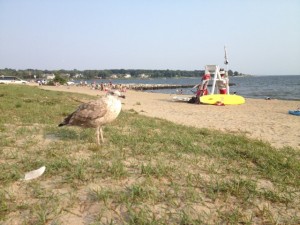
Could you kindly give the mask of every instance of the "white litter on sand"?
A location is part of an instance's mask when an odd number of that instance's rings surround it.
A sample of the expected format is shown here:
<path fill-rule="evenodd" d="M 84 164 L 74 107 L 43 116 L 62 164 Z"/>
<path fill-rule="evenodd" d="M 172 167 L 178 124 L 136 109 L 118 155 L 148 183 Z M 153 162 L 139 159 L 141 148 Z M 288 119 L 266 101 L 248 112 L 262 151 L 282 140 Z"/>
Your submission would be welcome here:
<path fill-rule="evenodd" d="M 22 180 L 26 180 L 24 181 L 35 179 L 42 175 L 45 171 L 46 167 L 44 166 L 40 167 L 39 169 L 31 171 L 25 174 L 25 178 Z"/>

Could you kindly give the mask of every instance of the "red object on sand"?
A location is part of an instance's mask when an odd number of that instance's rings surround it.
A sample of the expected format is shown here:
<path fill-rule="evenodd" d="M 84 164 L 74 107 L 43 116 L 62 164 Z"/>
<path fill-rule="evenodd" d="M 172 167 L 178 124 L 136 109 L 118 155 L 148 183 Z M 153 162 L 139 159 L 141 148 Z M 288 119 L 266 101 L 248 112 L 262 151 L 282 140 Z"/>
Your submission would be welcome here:
<path fill-rule="evenodd" d="M 219 101 L 217 102 L 213 105 L 220 106 L 224 106 L 226 105 L 222 102 Z"/>

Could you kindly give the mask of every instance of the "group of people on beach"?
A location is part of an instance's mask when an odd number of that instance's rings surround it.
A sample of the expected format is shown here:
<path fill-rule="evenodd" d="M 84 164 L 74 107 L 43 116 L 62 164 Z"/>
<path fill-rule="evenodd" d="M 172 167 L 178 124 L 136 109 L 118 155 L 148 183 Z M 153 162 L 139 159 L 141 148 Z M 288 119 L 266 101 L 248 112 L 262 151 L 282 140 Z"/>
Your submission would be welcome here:
<path fill-rule="evenodd" d="M 121 84 L 114 84 L 110 81 L 109 83 L 103 83 L 105 82 L 98 83 L 95 81 L 90 84 L 87 83 L 87 81 L 80 81 L 78 85 L 76 86 L 87 86 L 91 88 L 93 90 L 108 91 L 112 89 L 119 90 L 121 92 L 126 92 L 127 90 L 126 86 L 125 86 Z"/>

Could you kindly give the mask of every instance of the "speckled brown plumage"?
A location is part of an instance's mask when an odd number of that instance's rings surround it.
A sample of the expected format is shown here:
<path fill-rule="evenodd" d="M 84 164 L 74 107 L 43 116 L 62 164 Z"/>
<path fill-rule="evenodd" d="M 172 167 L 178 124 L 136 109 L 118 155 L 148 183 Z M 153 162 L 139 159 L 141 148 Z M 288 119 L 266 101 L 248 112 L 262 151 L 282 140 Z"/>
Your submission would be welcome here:
<path fill-rule="evenodd" d="M 64 125 L 71 126 L 77 126 L 87 128 L 96 128 L 97 142 L 100 145 L 100 140 L 99 135 L 101 135 L 101 140 L 103 143 L 103 135 L 102 126 L 113 121 L 113 120 L 117 118 L 121 110 L 121 101 L 116 97 L 123 97 L 119 91 L 109 92 L 106 96 L 94 101 L 91 101 L 87 103 L 84 103 L 78 107 L 78 109 L 66 117 L 63 122 L 58 125 L 63 127 Z"/>

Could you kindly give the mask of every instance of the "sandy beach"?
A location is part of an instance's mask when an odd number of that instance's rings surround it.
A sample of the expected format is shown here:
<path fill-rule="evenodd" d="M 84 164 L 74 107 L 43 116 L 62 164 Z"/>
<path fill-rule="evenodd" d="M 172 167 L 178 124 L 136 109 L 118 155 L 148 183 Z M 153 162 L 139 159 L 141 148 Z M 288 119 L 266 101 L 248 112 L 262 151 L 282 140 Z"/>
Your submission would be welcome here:
<path fill-rule="evenodd" d="M 176 95 L 153 93 L 148 93 L 128 90 L 125 94 L 127 99 L 122 100 L 123 106 L 123 110 L 134 110 L 140 114 L 151 117 L 161 118 L 176 123 L 201 128 L 208 128 L 215 129 L 231 133 L 242 133 L 249 137 L 269 142 L 272 146 L 277 147 L 289 146 L 300 149 L 300 117 L 287 114 L 289 110 L 294 110 L 300 106 L 300 101 L 287 101 L 272 99 L 273 100 L 257 99 L 246 99 L 246 103 L 242 105 L 232 105 L 224 106 L 202 105 L 190 104 L 182 102 L 176 102 L 171 99 Z M 97 96 L 101 96 L 106 93 L 98 90 L 93 90 L 89 87 L 67 86 L 40 86 L 41 89 L 60 91 L 82 93 Z"/>

